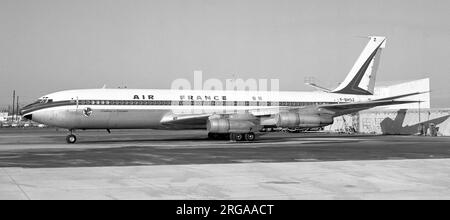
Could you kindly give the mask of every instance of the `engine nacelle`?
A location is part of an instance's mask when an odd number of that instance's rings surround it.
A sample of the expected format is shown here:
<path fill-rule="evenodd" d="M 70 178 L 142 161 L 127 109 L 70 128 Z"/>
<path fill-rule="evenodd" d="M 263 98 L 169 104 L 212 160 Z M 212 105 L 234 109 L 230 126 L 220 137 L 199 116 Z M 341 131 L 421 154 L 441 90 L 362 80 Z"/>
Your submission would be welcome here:
<path fill-rule="evenodd" d="M 333 119 L 334 118 L 329 115 L 323 114 L 322 115 L 316 114 L 303 114 L 288 112 L 284 112 L 286 113 L 279 113 L 277 118 L 277 122 L 276 123 L 277 127 L 286 128 L 310 128 L 321 127 L 332 124 L 333 123 Z"/>
<path fill-rule="evenodd" d="M 241 120 L 232 120 L 225 118 L 220 118 L 216 119 L 212 119 L 208 120 L 207 124 L 207 128 L 208 132 L 213 133 L 242 133 L 255 132 L 256 130 L 256 126 L 253 122 L 249 121 Z"/>

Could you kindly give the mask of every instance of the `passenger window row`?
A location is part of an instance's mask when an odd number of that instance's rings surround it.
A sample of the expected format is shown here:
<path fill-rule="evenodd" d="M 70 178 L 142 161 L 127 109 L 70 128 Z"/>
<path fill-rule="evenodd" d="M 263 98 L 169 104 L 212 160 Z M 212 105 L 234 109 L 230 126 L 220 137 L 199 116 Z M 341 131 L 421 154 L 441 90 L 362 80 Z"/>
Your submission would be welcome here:
<path fill-rule="evenodd" d="M 329 104 L 333 104 L 330 102 L 273 102 L 251 101 L 179 101 L 157 100 L 141 101 L 135 100 L 137 101 L 131 100 L 79 100 L 78 103 L 80 105 L 168 105 L 191 106 L 305 106 L 312 105 Z"/>

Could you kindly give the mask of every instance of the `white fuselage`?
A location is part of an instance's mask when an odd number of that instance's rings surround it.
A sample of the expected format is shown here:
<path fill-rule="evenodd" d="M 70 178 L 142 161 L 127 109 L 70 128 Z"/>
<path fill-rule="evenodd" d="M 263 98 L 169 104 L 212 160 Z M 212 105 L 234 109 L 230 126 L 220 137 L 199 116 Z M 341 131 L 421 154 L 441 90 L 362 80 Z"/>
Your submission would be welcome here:
<path fill-rule="evenodd" d="M 215 115 L 250 112 L 254 115 L 276 114 L 280 107 L 298 107 L 314 105 L 344 103 L 365 101 L 377 98 L 373 96 L 340 94 L 321 92 L 271 92 L 249 91 L 229 91 L 175 90 L 131 89 L 86 89 L 84 90 L 72 90 L 57 92 L 41 97 L 39 101 L 26 107 L 22 110 L 24 116 L 31 115 L 33 121 L 52 126 L 71 129 L 136 129 L 143 128 L 162 129 L 169 128 L 161 123 L 167 115 L 197 115 L 206 114 Z M 177 127 L 181 129 L 204 128 L 206 125 L 190 127 Z"/>

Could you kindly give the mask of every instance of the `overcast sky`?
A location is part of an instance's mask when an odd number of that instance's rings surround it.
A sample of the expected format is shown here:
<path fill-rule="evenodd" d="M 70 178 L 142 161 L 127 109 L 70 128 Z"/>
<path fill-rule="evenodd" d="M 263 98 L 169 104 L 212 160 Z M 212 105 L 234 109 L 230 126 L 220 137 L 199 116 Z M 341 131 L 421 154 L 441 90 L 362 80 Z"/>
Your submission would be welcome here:
<path fill-rule="evenodd" d="M 204 78 L 226 79 L 235 76 L 241 78 L 276 78 L 280 80 L 280 90 L 312 90 L 303 84 L 306 76 L 315 76 L 316 81 L 326 86 L 333 87 L 343 80 L 367 41 L 359 36 L 378 35 L 388 36 L 387 47 L 383 52 L 377 79 L 381 81 L 395 81 L 410 80 L 431 77 L 432 107 L 450 107 L 450 0 L 331 0 L 327 1 L 275 0 L 74 0 L 0 0 L 0 107 L 10 103 L 13 89 L 20 95 L 22 103 L 29 102 L 45 94 L 61 90 L 80 88 L 100 88 L 105 84 L 109 87 L 126 86 L 130 88 L 169 88 L 175 78 L 192 78 L 194 70 L 203 70 Z"/>

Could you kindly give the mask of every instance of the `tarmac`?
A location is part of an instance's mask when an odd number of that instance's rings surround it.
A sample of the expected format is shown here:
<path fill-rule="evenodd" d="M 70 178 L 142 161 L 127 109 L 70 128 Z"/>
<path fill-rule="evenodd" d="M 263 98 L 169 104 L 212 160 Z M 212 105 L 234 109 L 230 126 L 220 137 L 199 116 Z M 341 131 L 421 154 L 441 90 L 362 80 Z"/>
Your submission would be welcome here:
<path fill-rule="evenodd" d="M 101 131 L 77 131 L 78 142 L 74 144 L 65 144 L 66 131 L 51 129 L 0 129 L 0 199 L 207 199 L 402 199 L 450 199 L 450 137 L 387 136 L 310 133 L 297 134 L 277 132 L 260 136 L 256 142 L 241 143 L 219 140 L 207 140 L 205 131 L 113 130 L 111 134 Z"/>

